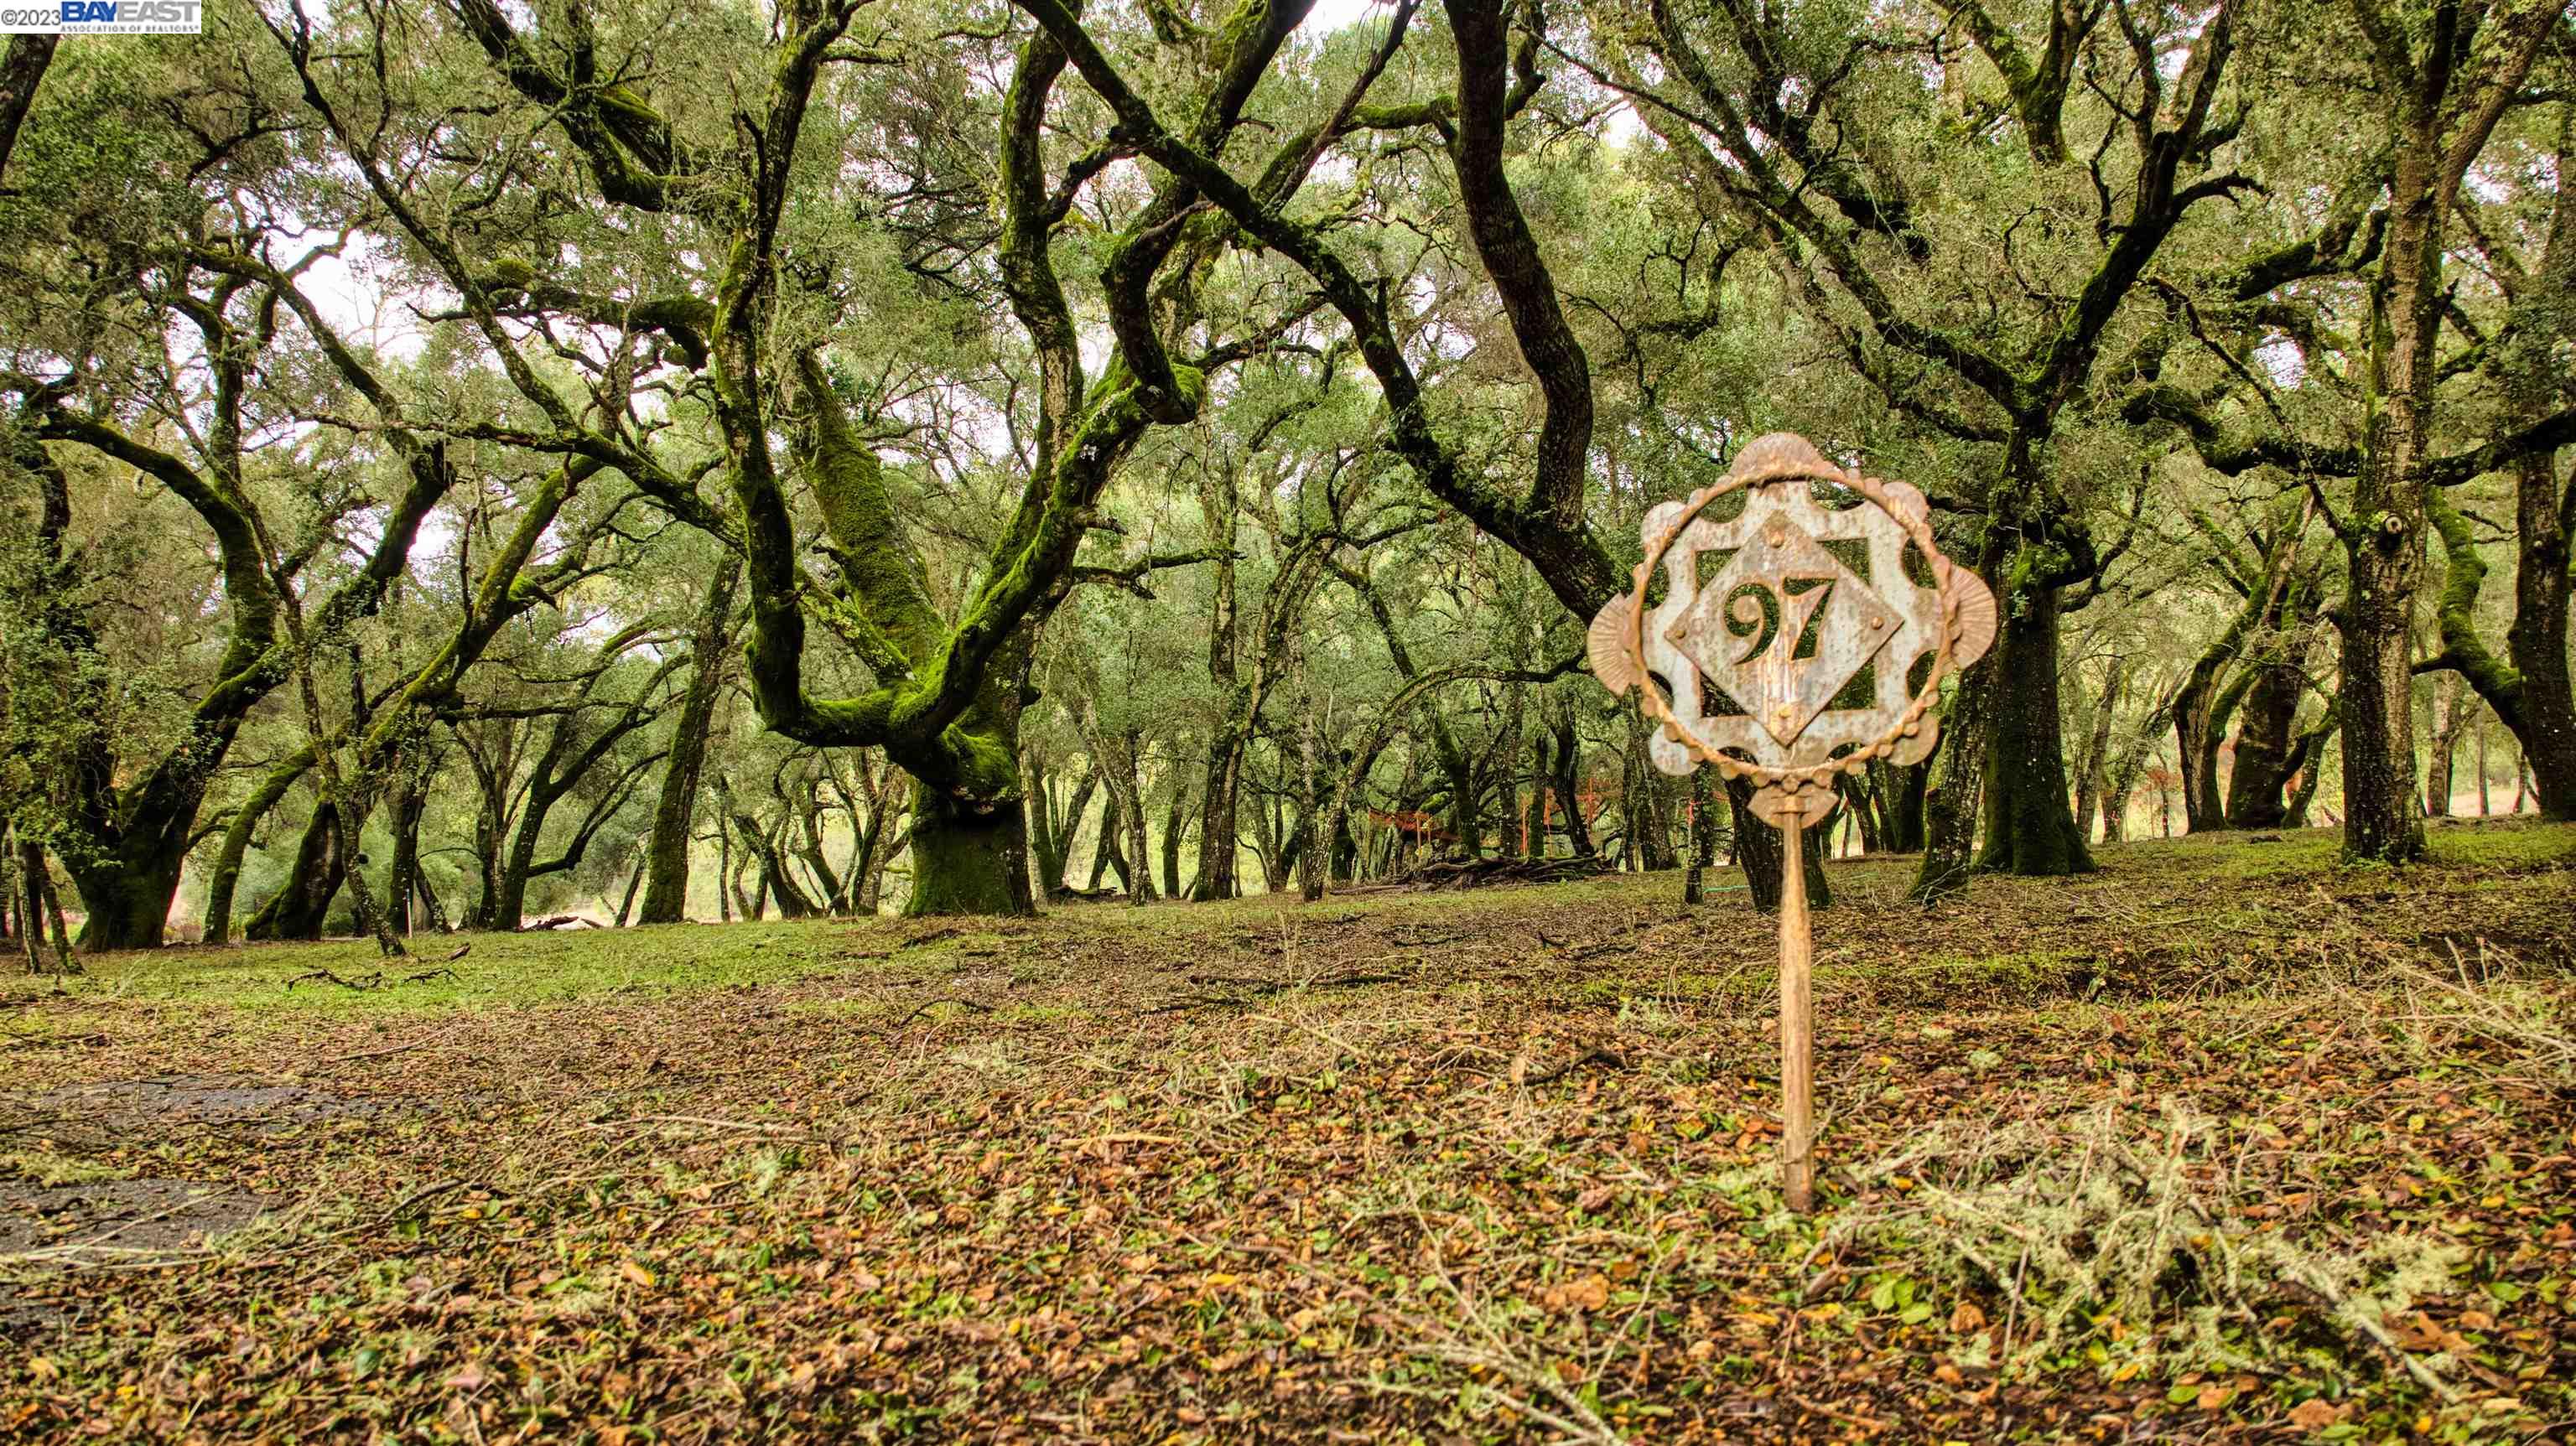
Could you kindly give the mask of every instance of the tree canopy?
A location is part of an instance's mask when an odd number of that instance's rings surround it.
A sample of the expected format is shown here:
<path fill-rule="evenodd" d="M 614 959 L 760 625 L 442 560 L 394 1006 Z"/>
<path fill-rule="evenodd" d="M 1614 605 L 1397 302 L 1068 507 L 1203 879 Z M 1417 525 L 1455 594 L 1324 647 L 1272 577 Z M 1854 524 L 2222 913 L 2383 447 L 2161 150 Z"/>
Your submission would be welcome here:
<path fill-rule="evenodd" d="M 1662 869 L 1705 856 L 1745 807 L 1649 767 L 1644 726 L 1577 671 L 1586 624 L 1628 585 L 1646 509 L 1716 479 L 1757 435 L 1792 429 L 1839 462 L 1922 489 L 1943 541 L 2003 602 L 2000 645 L 1947 692 L 1940 752 L 1847 780 L 1848 847 L 1923 854 L 1917 893 L 1955 890 L 1975 871 L 2079 873 L 2163 794 L 2193 831 L 2335 822 L 2350 857 L 2406 862 L 2471 754 L 2479 787 L 2576 817 L 2576 718 L 2568 651 L 2576 502 L 2576 208 L 2557 183 L 2576 138 L 2576 26 L 2549 0 L 1799 0 L 1416 0 L 638 6 L 445 0 L 411 12 L 256 0 L 181 44 L 15 37 L 0 72 L 1 812 L 11 928 L 30 943 L 68 906 L 89 946 L 413 930 L 585 913 L 624 922 L 751 914 L 1027 912 L 1068 893 L 1210 900 L 1481 858 Z"/>

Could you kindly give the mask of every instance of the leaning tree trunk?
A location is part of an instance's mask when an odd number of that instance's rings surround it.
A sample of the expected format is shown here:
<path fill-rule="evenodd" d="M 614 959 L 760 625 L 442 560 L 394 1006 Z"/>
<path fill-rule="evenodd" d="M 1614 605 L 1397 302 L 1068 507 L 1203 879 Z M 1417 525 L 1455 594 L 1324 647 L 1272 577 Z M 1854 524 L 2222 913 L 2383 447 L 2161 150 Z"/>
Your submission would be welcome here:
<path fill-rule="evenodd" d="M 614 927 L 621 929 L 627 927 L 645 875 L 646 863 L 640 860 L 631 872 L 628 884 L 614 917 Z"/>
<path fill-rule="evenodd" d="M 1084 892 L 1097 894 L 1101 889 L 1105 878 L 1114 865 L 1122 889 L 1127 887 L 1127 866 L 1119 851 L 1116 839 L 1120 824 L 1120 807 L 1116 790 L 1104 780 L 1101 811 L 1095 835 L 1091 866 Z"/>
<path fill-rule="evenodd" d="M 33 840 L 21 839 L 19 848 L 22 939 L 31 973 L 44 972 L 40 952 L 48 920 L 55 950 L 55 972 L 68 974 L 73 968 L 72 945 L 42 846 Z"/>
<path fill-rule="evenodd" d="M 244 937 L 257 941 L 320 940 L 330 905 L 342 886 L 349 861 L 342 856 L 336 806 L 327 800 L 318 801 L 301 835 L 294 864 L 284 887 L 245 925 Z"/>
<path fill-rule="evenodd" d="M 770 874 L 759 866 L 757 849 L 744 848 L 734 874 L 728 876 L 727 883 L 735 901 L 736 912 L 746 921 L 759 922 L 765 920 L 769 901 L 768 882 Z M 751 880 L 751 886 L 746 892 L 739 876 L 747 873 Z"/>
<path fill-rule="evenodd" d="M 2267 829 L 2280 827 L 2287 813 L 2286 792 L 2291 777 L 2296 713 L 2307 687 L 2303 672 L 2293 663 L 2273 659 L 2262 664 L 2240 702 L 2234 760 L 2227 793 L 2227 823 L 2237 829 Z"/>
<path fill-rule="evenodd" d="M 411 877 L 417 921 L 433 933 L 444 934 L 452 932 L 442 904 L 428 880 L 426 870 L 415 868 Z"/>
<path fill-rule="evenodd" d="M 819 888 L 818 909 L 827 914 L 844 912 L 849 908 L 848 885 L 831 864 L 825 848 L 820 778 L 804 779 L 801 797 L 788 800 L 793 825 L 801 841 L 793 849 L 794 855 L 805 863 Z"/>
<path fill-rule="evenodd" d="M 788 861 L 778 841 L 750 814 L 737 811 L 734 815 L 735 826 L 750 860 L 757 865 L 759 898 L 776 900 L 781 918 L 796 919 L 818 914 L 822 911 L 796 884 L 788 869 Z M 745 910 L 756 920 L 762 917 L 766 907 L 757 903 Z"/>
<path fill-rule="evenodd" d="M 2298 780 L 2285 801 L 2283 826 L 2289 828 L 2305 828 L 2309 826 L 2309 813 L 2321 781 L 2322 770 L 2312 764 L 2308 768 L 2292 775 Z"/>
<path fill-rule="evenodd" d="M 1977 864 L 1983 870 L 2026 876 L 2054 876 L 2090 872 L 2094 866 L 2069 809 L 2059 704 L 2059 588 L 2037 586 L 2025 589 L 2003 622 L 1996 650 L 1998 664 L 1985 767 L 1983 848 Z"/>

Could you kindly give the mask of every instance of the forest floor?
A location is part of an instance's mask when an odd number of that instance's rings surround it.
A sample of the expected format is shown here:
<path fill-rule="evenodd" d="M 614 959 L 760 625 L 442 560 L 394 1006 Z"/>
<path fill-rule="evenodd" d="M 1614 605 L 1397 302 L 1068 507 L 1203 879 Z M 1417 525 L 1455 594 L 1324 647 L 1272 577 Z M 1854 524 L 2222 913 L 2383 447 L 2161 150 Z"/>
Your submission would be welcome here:
<path fill-rule="evenodd" d="M 0 997 L 0 1438 L 691 1441 L 767 1437 L 1108 1441 L 2573 1440 L 2576 1385 L 2576 828 L 2500 822 L 2437 828 L 2430 866 L 2345 871 L 2326 833 L 2127 844 L 2076 881 L 1986 880 L 1930 913 L 1903 903 L 1909 860 L 1833 864 L 1835 907 L 1817 919 L 1823 1208 L 1801 1219 L 1778 1207 L 1772 927 L 1722 872 L 1705 907 L 1683 910 L 1677 874 L 1465 893 L 1064 910 L 1013 923 L 838 921 L 475 938 L 451 966 L 444 940 L 362 989 L 379 965 L 356 943 L 101 957 L 64 993 L 17 978 Z"/>

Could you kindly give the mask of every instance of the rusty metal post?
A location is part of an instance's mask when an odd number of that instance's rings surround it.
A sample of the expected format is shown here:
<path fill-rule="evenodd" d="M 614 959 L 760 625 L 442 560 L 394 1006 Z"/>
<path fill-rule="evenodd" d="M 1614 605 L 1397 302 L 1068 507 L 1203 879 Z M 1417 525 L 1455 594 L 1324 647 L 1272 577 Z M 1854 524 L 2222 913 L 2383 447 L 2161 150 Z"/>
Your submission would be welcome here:
<path fill-rule="evenodd" d="M 1784 855 L 1778 915 L 1780 1014 L 1782 1051 L 1783 1127 L 1781 1146 L 1784 1193 L 1789 1210 L 1803 1214 L 1812 1208 L 1813 1166 L 1813 1023 L 1811 983 L 1812 933 L 1804 875 L 1803 846 L 1803 814 L 1792 808 L 1782 813 Z"/>

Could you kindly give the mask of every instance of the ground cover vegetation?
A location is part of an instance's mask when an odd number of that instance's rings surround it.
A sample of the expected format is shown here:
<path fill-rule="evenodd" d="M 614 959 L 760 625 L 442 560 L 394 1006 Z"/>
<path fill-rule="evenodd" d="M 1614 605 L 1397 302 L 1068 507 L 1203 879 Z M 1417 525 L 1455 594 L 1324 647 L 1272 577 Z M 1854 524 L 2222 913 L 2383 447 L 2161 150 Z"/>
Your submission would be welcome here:
<path fill-rule="evenodd" d="M 1690 908 L 1669 872 L 1546 886 L 1155 907 L 1079 904 L 1028 920 L 795 922 L 490 936 L 433 980 L 354 989 L 379 967 L 367 942 L 115 955 L 73 994 L 13 991 L 1 1308 L 14 1339 L 0 1428 L 31 1436 L 707 1440 L 804 1433 L 873 1439 L 1370 1440 L 2543 1439 L 2576 1403 L 2576 1038 L 2566 1026 L 2576 832 L 2503 822 L 2436 829 L 2427 865 L 2350 873 L 2325 833 L 2107 844 L 2080 881 L 1994 880 L 1928 912 L 1907 905 L 1908 859 L 1833 864 L 1838 906 L 1818 917 L 1822 1208 L 1802 1219 L 1779 1208 L 1769 932 L 1729 870 Z"/>

